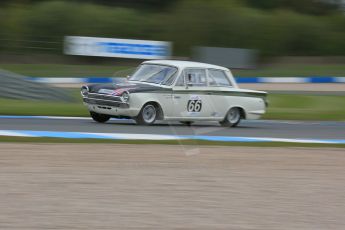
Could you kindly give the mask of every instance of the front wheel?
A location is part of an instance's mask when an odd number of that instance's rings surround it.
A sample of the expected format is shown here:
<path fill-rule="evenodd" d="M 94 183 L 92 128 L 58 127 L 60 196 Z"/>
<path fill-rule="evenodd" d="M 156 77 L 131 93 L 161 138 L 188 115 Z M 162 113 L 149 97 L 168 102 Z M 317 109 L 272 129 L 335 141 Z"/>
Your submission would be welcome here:
<path fill-rule="evenodd" d="M 151 125 L 156 121 L 158 113 L 157 108 L 152 104 L 146 104 L 142 109 L 139 114 L 135 119 L 136 123 L 142 125 Z"/>
<path fill-rule="evenodd" d="M 109 115 L 101 114 L 94 112 L 90 112 L 90 114 L 93 120 L 100 123 L 104 123 L 108 121 L 110 118 L 110 116 Z"/>
<path fill-rule="evenodd" d="M 227 127 L 235 127 L 240 123 L 242 116 L 241 117 L 241 112 L 239 108 L 231 108 L 228 112 L 224 120 L 220 122 L 221 125 Z"/>

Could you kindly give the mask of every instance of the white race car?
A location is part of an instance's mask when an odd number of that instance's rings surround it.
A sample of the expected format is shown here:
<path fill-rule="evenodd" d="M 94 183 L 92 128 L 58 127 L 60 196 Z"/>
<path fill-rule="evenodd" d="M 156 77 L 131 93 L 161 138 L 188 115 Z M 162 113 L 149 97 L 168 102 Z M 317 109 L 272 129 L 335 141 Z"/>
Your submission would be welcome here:
<path fill-rule="evenodd" d="M 224 126 L 237 126 L 241 119 L 257 119 L 264 114 L 267 106 L 266 98 L 267 92 L 240 89 L 237 85 L 229 69 L 219 66 L 202 63 L 185 61 L 164 60 L 144 61 L 126 82 L 117 84 L 96 84 L 82 86 L 81 91 L 84 103 L 90 112 L 91 117 L 98 122 L 107 122 L 111 117 L 120 118 L 133 118 L 138 124 L 145 125 L 151 125 L 157 120 L 177 121 L 189 125 L 195 121 L 217 121 Z"/>

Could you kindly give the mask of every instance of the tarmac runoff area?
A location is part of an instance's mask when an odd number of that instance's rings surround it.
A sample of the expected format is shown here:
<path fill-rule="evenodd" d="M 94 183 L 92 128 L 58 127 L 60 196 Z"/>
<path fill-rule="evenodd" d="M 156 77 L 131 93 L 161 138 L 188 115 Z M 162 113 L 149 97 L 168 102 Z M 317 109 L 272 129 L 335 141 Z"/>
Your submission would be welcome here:
<path fill-rule="evenodd" d="M 0 143 L 0 229 L 24 229 L 28 230 L 49 229 L 222 229 L 264 229 L 268 230 L 287 229 L 322 229 L 343 230 L 345 225 L 345 154 L 343 149 L 333 148 L 269 148 L 144 145 L 86 144 L 42 144 Z"/>
<path fill-rule="evenodd" d="M 131 120 L 113 119 L 106 123 L 102 124 L 95 122 L 90 118 L 82 117 L 58 117 L 36 116 L 0 116 L 0 136 L 17 136 L 50 137 L 83 138 L 124 139 L 166 140 L 179 138 L 196 139 L 201 140 L 255 142 L 274 142 L 278 141 L 287 142 L 312 143 L 345 143 L 345 122 L 289 121 L 260 120 L 254 121 L 244 121 L 240 123 L 239 127 L 233 128 L 226 128 L 222 127 L 216 122 L 197 122 L 190 127 L 181 124 L 177 122 L 170 123 L 166 122 L 160 122 L 152 126 L 141 126 L 137 125 Z"/>

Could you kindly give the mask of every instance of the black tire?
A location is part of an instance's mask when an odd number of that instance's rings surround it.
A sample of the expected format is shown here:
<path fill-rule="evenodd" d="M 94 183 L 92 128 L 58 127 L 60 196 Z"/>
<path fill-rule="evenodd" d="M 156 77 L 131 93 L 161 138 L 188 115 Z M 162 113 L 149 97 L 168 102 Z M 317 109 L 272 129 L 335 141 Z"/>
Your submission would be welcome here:
<path fill-rule="evenodd" d="M 226 115 L 223 121 L 219 122 L 221 126 L 228 127 L 235 127 L 240 123 L 242 116 L 242 114 L 240 108 L 238 108 L 234 107 L 236 108 L 231 108 Z"/>
<path fill-rule="evenodd" d="M 159 114 L 159 109 L 153 104 L 149 103 L 144 105 L 139 114 L 135 119 L 136 123 L 140 125 L 153 125 L 156 120 Z"/>
<path fill-rule="evenodd" d="M 108 121 L 110 118 L 110 116 L 109 115 L 101 114 L 94 112 L 90 112 L 90 114 L 93 120 L 100 123 L 104 123 Z"/>
<path fill-rule="evenodd" d="M 180 123 L 187 126 L 190 126 L 194 123 L 191 121 L 180 121 Z"/>

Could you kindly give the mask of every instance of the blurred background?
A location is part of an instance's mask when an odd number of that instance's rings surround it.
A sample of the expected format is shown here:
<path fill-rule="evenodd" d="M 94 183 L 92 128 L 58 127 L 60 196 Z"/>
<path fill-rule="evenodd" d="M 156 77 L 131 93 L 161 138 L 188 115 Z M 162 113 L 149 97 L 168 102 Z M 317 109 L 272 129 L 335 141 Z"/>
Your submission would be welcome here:
<path fill-rule="evenodd" d="M 149 40 L 167 42 L 169 46 L 164 58 L 205 61 L 230 67 L 240 83 L 252 83 L 242 87 L 267 90 L 271 93 L 271 106 L 266 118 L 275 119 L 344 119 L 343 102 L 345 67 L 345 0 L 216 0 L 212 1 L 200 0 L 79 0 L 61 1 L 39 0 L 1 0 L 0 5 L 0 63 L 2 86 L 1 92 L 10 85 L 10 76 L 22 77 L 20 82 L 27 81 L 24 85 L 0 96 L 1 114 L 20 114 L 87 115 L 86 110 L 82 109 L 77 90 L 64 88 L 77 87 L 81 84 L 65 84 L 78 81 L 69 80 L 51 81 L 64 84 L 50 84 L 46 87 L 64 86 L 56 90 L 55 95 L 66 94 L 63 98 L 51 97 L 52 99 L 69 101 L 62 105 L 57 102 L 51 110 L 32 109 L 40 104 L 53 105 L 37 95 L 44 95 L 39 89 L 31 90 L 33 102 L 26 103 L 27 97 L 18 97 L 17 92 L 25 90 L 32 81 L 28 77 L 40 78 L 53 77 L 65 78 L 76 77 L 119 77 L 114 73 L 137 66 L 145 57 L 128 58 L 119 56 L 105 57 L 101 55 L 91 55 L 69 52 L 70 45 L 66 45 L 67 36 Z M 278 82 L 281 84 L 256 84 L 262 80 L 247 80 L 253 77 L 275 77 L 283 80 L 269 80 L 265 83 Z M 283 77 L 307 77 L 311 79 L 297 80 L 285 79 Z M 67 100 L 68 94 L 72 94 L 71 98 Z M 36 81 L 34 85 L 43 84 Z"/>
<path fill-rule="evenodd" d="M 61 55 L 63 48 L 63 36 L 70 35 L 117 38 L 171 41 L 174 45 L 173 55 L 187 57 L 191 56 L 191 47 L 196 46 L 239 47 L 259 50 L 261 57 L 286 56 L 332 56 L 345 55 L 345 1 L 341 0 L 218 0 L 211 1 L 195 0 L 81 0 L 60 1 L 39 0 L 1 0 L 1 25 L 1 51 L 3 55 L 7 53 L 29 55 L 40 53 Z"/>

